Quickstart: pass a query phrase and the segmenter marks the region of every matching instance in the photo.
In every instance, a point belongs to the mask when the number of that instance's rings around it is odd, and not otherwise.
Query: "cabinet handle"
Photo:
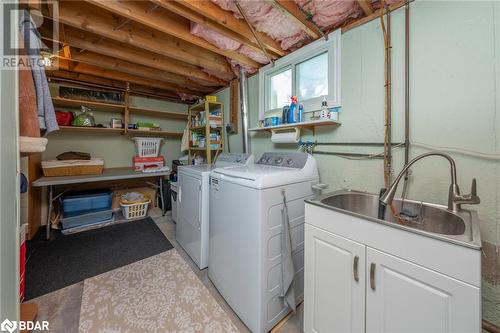
[[[371,263],[370,268],[370,286],[372,290],[374,290],[376,289],[375,282],[375,271],[376,265],[375,263]]]
[[[353,267],[353,271],[354,279],[357,283],[359,281],[358,264],[359,260],[359,256],[356,255],[354,258]]]

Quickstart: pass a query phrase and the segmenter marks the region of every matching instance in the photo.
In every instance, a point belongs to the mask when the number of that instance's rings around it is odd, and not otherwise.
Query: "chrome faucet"
[[[457,183],[456,168],[455,161],[447,154],[436,152],[430,152],[418,156],[409,162],[398,175],[387,191],[379,199],[380,204],[384,206],[390,206],[392,202],[397,189],[398,184],[403,176],[414,163],[426,157],[433,156],[440,156],[445,158],[450,162],[451,176],[451,181],[448,198],[448,210],[455,212],[461,209],[461,204],[480,204],[480,199],[477,195],[477,187],[475,178],[472,180],[471,193],[466,195],[460,195],[459,187]]]

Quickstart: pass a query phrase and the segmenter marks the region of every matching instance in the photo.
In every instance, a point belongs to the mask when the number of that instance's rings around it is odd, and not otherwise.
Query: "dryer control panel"
[[[252,155],[248,154],[238,153],[221,153],[217,158],[216,162],[216,166],[219,164],[233,164],[246,165],[248,161],[250,163],[251,163],[250,159]]]
[[[308,158],[308,154],[304,153],[296,152],[285,153],[275,152],[265,152],[262,156],[255,164],[274,166],[302,169],[305,165]]]

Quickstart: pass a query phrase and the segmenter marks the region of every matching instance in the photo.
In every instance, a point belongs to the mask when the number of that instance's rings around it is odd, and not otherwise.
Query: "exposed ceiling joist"
[[[371,2],[370,0],[357,0],[357,1],[359,5],[363,11],[365,15],[370,15],[374,12],[372,7]]]
[[[330,30],[334,30],[338,28],[341,28],[342,33],[344,33],[355,28],[360,26],[368,22],[378,18],[386,13],[387,9],[385,8],[380,8],[375,11],[371,14],[367,16],[361,18],[357,20],[343,25],[339,27],[334,27]],[[405,0],[389,5],[388,8],[389,11],[393,11],[405,5],[406,1],[403,1]],[[415,0],[411,0],[409,1],[413,1]]]
[[[294,21],[300,26],[303,31],[313,39],[318,39],[323,35],[320,29],[309,21],[306,16],[294,1],[286,0],[266,0],[287,17]]]
[[[202,25],[222,35],[240,43],[254,50],[254,51],[261,52],[259,45],[252,41],[252,38],[249,38],[241,34],[243,32],[235,32],[202,15],[187,7],[186,7],[179,3],[171,0],[151,0],[152,2],[161,6],[165,9],[170,11],[191,21]],[[273,53],[273,58],[277,58],[277,54]]]
[[[113,30],[116,22],[117,18],[111,14],[106,12],[93,9],[88,6],[83,6],[78,2],[68,2],[64,1],[59,3],[59,21],[64,24],[96,34],[101,36],[155,53],[210,70],[210,71],[222,74],[229,77],[234,77],[234,73],[224,57],[207,51],[203,49],[162,33],[145,29],[131,23],[124,30]]]
[[[90,51],[104,55],[146,66],[177,75],[196,80],[199,84],[209,86],[217,86],[226,85],[226,82],[210,75],[204,72],[197,67],[154,53],[129,46],[125,44],[102,38],[103,37],[70,27],[65,27],[65,33],[59,42],[81,49]],[[50,31],[42,26],[39,30],[43,36],[48,36],[53,37]]]
[[[145,7],[147,3],[138,1],[134,2],[130,1],[108,0],[107,1],[97,0],[86,0],[87,2],[100,7],[114,13],[140,23],[146,26],[203,48],[207,50],[221,55],[237,61],[250,67],[259,68],[261,65],[252,59],[237,52],[223,50],[213,45],[202,38],[191,34],[189,27],[189,23],[185,24],[168,16],[156,11],[149,13]]]
[[[207,93],[213,90],[213,89],[201,86],[187,80],[186,78],[172,75],[152,68],[114,58],[97,54],[89,51],[83,52],[73,52],[72,61],[77,62],[84,63],[104,68],[105,69],[121,72],[148,79],[153,78],[166,84],[165,89],[168,87],[173,90],[189,94],[194,94],[202,92]]]
[[[160,81],[152,79],[148,79],[120,72],[114,70],[110,70],[95,66],[83,63],[77,63],[73,66],[69,66],[69,61],[66,59],[60,59],[58,64],[60,69],[72,71],[78,73],[86,74],[110,79],[116,81],[129,82],[135,84],[159,89],[172,92],[173,93],[177,93],[176,87],[170,84]],[[198,96],[203,96],[203,94],[194,92],[191,94]]]
[[[243,35],[255,43],[258,41],[253,37],[252,33],[246,23],[242,20],[235,18],[232,12],[225,11],[210,1],[188,0],[174,0],[177,2],[187,7],[213,21],[231,30],[232,31]],[[258,32],[260,38],[268,50],[280,56],[284,56],[288,53],[282,49],[279,43],[275,41],[266,34]]]

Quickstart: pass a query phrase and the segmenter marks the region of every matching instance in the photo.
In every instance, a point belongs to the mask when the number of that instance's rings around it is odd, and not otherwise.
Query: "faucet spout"
[[[387,191],[381,196],[379,200],[380,204],[386,206],[390,206],[393,200],[397,190],[398,185],[401,179],[410,167],[418,161],[424,158],[432,156],[439,156],[444,158],[448,160],[450,164],[451,182],[449,191],[448,204],[448,209],[455,212],[460,209],[460,204],[464,202],[464,196],[460,196],[459,188],[457,183],[456,166],[455,162],[452,157],[447,154],[438,152],[430,152],[418,156],[413,159],[407,164],[405,165],[403,169],[398,175]],[[478,198],[476,195],[477,199],[474,201],[478,201]],[[471,202],[466,203],[472,203],[472,199]]]

